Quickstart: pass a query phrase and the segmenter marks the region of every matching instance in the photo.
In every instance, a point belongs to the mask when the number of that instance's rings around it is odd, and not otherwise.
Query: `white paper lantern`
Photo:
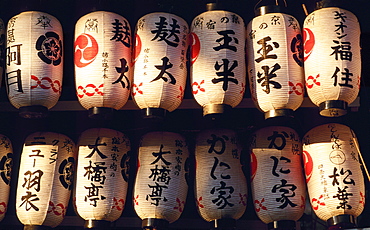
[[[2,19],[0,17],[0,87],[2,84],[4,71],[5,69],[5,58],[4,60],[5,54],[5,46],[6,42],[5,33],[5,29],[6,25],[4,25],[4,23]]]
[[[26,139],[22,151],[16,197],[16,214],[21,223],[27,226],[43,226],[56,227],[62,222],[66,213],[71,193],[74,174],[76,153],[74,142],[69,138],[61,134],[49,132],[39,132],[29,135]]]
[[[331,224],[339,216],[352,216],[353,219],[361,214],[365,205],[365,188],[363,175],[361,169],[361,165],[359,157],[359,149],[356,137],[354,133],[348,126],[335,123],[329,123],[311,129],[304,137],[303,144],[306,179],[311,206],[316,215],[322,220],[327,221]]]
[[[192,92],[195,99],[203,108],[203,115],[218,113],[223,113],[226,109],[235,107],[242,101],[245,90],[246,84],[245,49],[245,25],[242,17],[232,12],[221,10],[212,10],[203,13],[195,17],[191,25],[191,82]]]
[[[157,109],[170,112],[176,109],[181,104],[183,97],[185,88],[187,71],[186,64],[186,54],[188,46],[187,35],[188,37],[188,26],[185,20],[173,14],[161,12],[156,12],[145,15],[139,19],[136,26],[135,47],[134,82],[132,92],[133,98],[139,108],[148,110],[153,109],[155,112]]]
[[[304,98],[304,79],[302,43],[302,36],[299,23],[293,16],[283,13],[267,13],[256,17],[248,24],[247,31],[247,45],[249,81],[252,98],[255,104],[261,111],[265,113],[265,118],[290,115],[294,111],[299,108]]]
[[[279,126],[272,126],[260,129],[254,133],[253,140],[250,148],[251,160],[251,183],[253,202],[257,216],[266,224],[279,224],[279,222],[290,221],[295,228],[295,222],[304,214],[306,195],[306,185],[304,179],[302,160],[302,146],[298,134],[291,128]]]
[[[11,176],[12,172],[13,164],[13,150],[11,141],[5,136],[0,134],[0,189],[0,222],[5,216],[7,211],[9,198]]]
[[[185,139],[180,134],[169,132],[151,132],[146,134],[141,139],[138,154],[138,166],[133,195],[134,207],[137,214],[143,221],[143,226],[150,227],[156,227],[158,225],[165,226],[177,220],[183,212],[186,201],[188,187],[186,179],[188,172],[186,165],[189,157],[188,147]]]
[[[8,97],[12,105],[20,110],[20,115],[24,117],[39,117],[45,116],[46,112],[58,102],[61,93],[63,74],[63,33],[61,24],[56,18],[44,12],[32,11],[23,12],[13,17],[8,21],[7,30],[6,67],[6,82]]]
[[[128,185],[127,170],[127,163],[129,159],[130,143],[129,139],[122,133],[111,129],[101,128],[93,128],[85,131],[80,135],[78,146],[78,160],[76,184],[74,194],[74,201],[77,214],[86,221],[85,227],[90,228],[99,225],[99,221],[106,221],[111,222],[117,220],[121,215],[125,205]]]
[[[113,110],[119,110],[125,105],[129,97],[132,81],[132,68],[131,53],[132,45],[131,38],[132,34],[129,22],[123,17],[115,13],[103,11],[96,11],[83,16],[77,21],[75,28],[74,56],[76,89],[79,102],[85,109],[89,110],[89,116],[93,117],[109,113]]]
[[[243,215],[246,209],[247,201],[247,181],[242,170],[241,159],[241,147],[237,140],[237,136],[234,131],[226,129],[213,129],[200,132],[196,139],[195,157],[196,161],[195,194],[198,211],[202,218],[208,222],[213,221],[217,224],[222,224],[223,219],[231,224],[229,220],[237,220]]]
[[[349,11],[336,7],[329,7],[317,10],[308,15],[304,22],[304,61],[306,80],[306,89],[309,97],[314,104],[320,108],[320,114],[324,116],[333,117],[341,116],[346,114],[347,105],[353,102],[358,96],[360,86],[361,68],[360,43],[360,28],[359,23],[355,15]]]

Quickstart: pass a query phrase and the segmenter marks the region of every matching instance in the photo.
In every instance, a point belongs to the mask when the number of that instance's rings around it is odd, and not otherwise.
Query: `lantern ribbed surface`
[[[202,107],[215,104],[215,105],[224,104],[233,107],[237,106],[241,101],[245,92],[246,82],[245,51],[245,25],[242,17],[232,12],[220,10],[215,10],[202,13],[194,18],[191,25],[190,43],[191,47],[191,82],[192,92],[195,99]]]
[[[86,110],[95,107],[101,107],[112,108],[118,110],[125,105],[129,97],[132,81],[132,64],[131,57],[132,41],[130,24],[125,18],[115,13],[104,11],[97,11],[82,16],[77,22],[75,26],[74,57],[75,75],[76,91],[79,102]]]
[[[63,220],[66,214],[73,185],[76,151],[74,142],[65,135],[51,132],[36,132],[28,136],[25,141],[23,146],[20,163],[16,199],[16,214],[21,223],[25,225],[40,225],[52,227],[58,226]]]
[[[232,219],[236,220],[240,218],[246,210],[248,191],[246,179],[242,171],[241,158],[241,147],[237,139],[237,135],[234,131],[226,129],[212,129],[205,130],[198,134],[196,141],[195,156],[196,162],[195,195],[198,212],[203,219],[209,222],[222,219]]]
[[[188,189],[188,185],[186,180],[189,172],[187,167],[189,154],[186,141],[182,135],[170,132],[151,132],[144,135],[141,139],[138,152],[138,166],[133,195],[134,208],[138,216],[143,220],[149,218],[165,220],[171,223],[179,219],[185,207]]]
[[[361,33],[359,23],[355,15],[349,11],[336,7],[330,7],[317,10],[308,15],[305,20],[303,25],[304,43],[304,60],[306,84],[306,90],[311,101],[318,106],[322,103],[329,100],[339,100],[344,101],[350,104],[357,98],[359,92],[361,71],[360,34]]]
[[[295,18],[290,15],[281,13],[268,13],[254,18],[247,26],[247,41],[248,69],[250,88],[252,98],[257,108],[264,112],[280,109],[289,109],[294,111],[300,107],[304,97],[304,75],[303,64],[302,41],[302,36],[299,23]]]
[[[12,144],[8,137],[4,136],[5,135],[0,134],[0,192],[1,190],[0,197],[0,222],[5,216],[7,211],[9,198],[11,175],[12,177],[13,159],[13,151]]]
[[[325,221],[332,217],[345,214],[357,217],[362,213],[365,205],[365,187],[363,175],[361,169],[357,139],[353,131],[348,126],[335,123],[330,123],[315,127],[305,134],[303,141],[304,160],[306,179],[311,206],[316,215],[321,219]]]
[[[125,204],[128,185],[128,165],[130,146],[130,140],[122,133],[115,130],[104,128],[92,128],[81,133],[78,144],[78,159],[76,184],[74,192],[74,200],[76,212],[81,218],[87,221],[91,220],[102,221],[116,221],[121,215]]]
[[[7,28],[7,45],[6,76],[5,81],[7,89],[8,97],[12,105],[17,108],[36,105],[43,106],[50,110],[58,101],[62,90],[63,70],[63,31],[60,22],[53,16],[43,12],[33,11],[27,11],[19,14],[13,17],[8,21]]]
[[[5,36],[5,29],[6,25],[5,25],[3,20],[0,17],[0,48],[1,52],[4,52],[5,50],[6,41]],[[0,86],[1,86],[3,81],[3,77],[5,66],[5,59],[3,55],[0,58]]]
[[[185,20],[173,14],[161,12],[156,12],[145,15],[139,19],[136,26],[134,60],[134,80],[132,94],[134,100],[140,109],[153,108],[161,108],[171,112],[177,108],[181,104],[184,94],[187,73],[186,62],[186,54],[188,46],[188,40],[187,38],[189,29]]]
[[[302,160],[302,146],[297,132],[291,128],[279,126],[272,126],[259,129],[253,135],[253,140],[250,148],[251,166],[251,187],[254,206],[257,216],[266,224],[276,221],[285,220],[297,221],[304,214],[306,195],[306,185],[304,179]]]

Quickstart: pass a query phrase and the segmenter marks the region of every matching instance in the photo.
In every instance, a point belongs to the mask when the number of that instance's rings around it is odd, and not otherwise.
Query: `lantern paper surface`
[[[25,141],[22,152],[19,170],[19,175],[16,198],[16,213],[21,223],[25,225],[40,225],[52,227],[58,226],[63,220],[66,213],[71,193],[74,173],[75,161],[75,145],[71,139],[61,134],[49,132],[37,132],[28,136]]]
[[[255,132],[250,150],[251,158],[251,184],[253,201],[256,214],[266,224],[274,221],[285,220],[297,221],[304,214],[306,195],[306,185],[304,179],[302,160],[302,146],[298,135],[292,128],[277,126],[273,126],[263,128]]]
[[[334,216],[346,214],[356,217],[362,213],[365,205],[365,188],[363,175],[360,167],[359,156],[359,151],[356,137],[352,130],[347,126],[341,124],[331,123],[316,127],[307,132],[303,140],[304,159],[306,179],[310,201],[313,210],[318,217],[325,221]]]
[[[360,30],[359,23],[355,15],[348,11],[337,7],[321,8],[313,12],[307,16],[304,22],[304,60],[306,80],[306,89],[309,97],[314,104],[318,106],[322,103],[328,100],[341,100],[351,104],[357,97],[359,92],[361,68],[360,43]]]
[[[111,129],[101,128],[93,128],[85,131],[81,134],[78,145],[78,160],[76,184],[74,193],[76,210],[79,216],[85,220],[97,220],[114,221],[121,216],[125,204],[128,184],[128,165],[130,146],[129,139],[123,133]]]
[[[185,205],[188,189],[188,185],[186,179],[188,172],[186,165],[189,155],[186,140],[180,134],[168,132],[150,132],[143,136],[140,143],[138,155],[138,167],[133,196],[134,208],[138,216],[143,220],[147,218],[162,219],[171,223],[177,220],[182,213]]]
[[[63,74],[63,33],[61,24],[56,18],[46,13],[35,11],[28,11],[15,16],[8,21],[7,30],[6,76],[5,80],[7,87],[8,98],[13,106],[17,108],[28,106],[38,105],[43,106],[49,109],[55,105],[58,101],[61,93]]]
[[[161,108],[171,112],[177,108],[181,103],[183,98],[186,81],[187,70],[186,67],[186,55],[188,44],[187,40],[188,32],[188,26],[185,20],[175,15],[167,13],[158,12],[148,14],[139,19],[136,27],[134,64],[134,82],[132,92],[133,98],[137,105],[140,109],[151,108]]]
[[[1,81],[0,86],[1,86],[3,80],[3,76],[5,68],[5,58],[4,60],[5,52],[5,45],[6,41],[5,36],[5,29],[6,25],[5,25],[3,20],[0,17],[0,83]]]
[[[0,178],[1,176],[0,183],[0,221],[5,217],[8,206],[10,187],[10,183],[13,165],[13,150],[11,142],[6,136],[2,135],[0,135]]]
[[[238,143],[235,131],[224,129],[216,129],[214,130],[205,130],[198,134],[196,141],[195,157],[196,161],[195,195],[198,211],[202,218],[208,222],[220,219],[238,219],[245,213],[247,202],[247,192],[248,192],[246,179],[243,173],[240,159],[241,155],[241,147]]]
[[[123,17],[115,13],[103,11],[97,11],[85,15],[78,20],[75,26],[74,59],[75,71],[75,77],[77,96],[80,103],[85,109],[89,109],[93,107],[106,107],[118,110],[125,105],[128,99],[131,87],[132,77],[132,73],[131,50],[132,46],[131,37],[131,30],[129,22]]]
[[[199,15],[192,21],[191,30],[191,83],[193,96],[202,107],[212,104],[225,104],[235,108],[241,101],[245,92],[246,82],[245,51],[245,27],[243,18],[233,12],[219,10],[205,12]]]
[[[264,112],[279,109],[290,109],[294,111],[300,107],[304,97],[304,72],[303,67],[302,36],[299,23],[295,18],[289,15],[281,13],[270,13],[255,17],[248,25],[247,30],[247,42],[248,68],[250,87],[252,98],[257,107]]]

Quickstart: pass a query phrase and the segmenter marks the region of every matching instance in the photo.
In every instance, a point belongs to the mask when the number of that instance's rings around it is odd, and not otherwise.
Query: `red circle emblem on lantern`
[[[251,156],[250,162],[251,168],[251,181],[253,180],[256,174],[257,170],[257,159],[254,153],[252,151],[250,156]]]
[[[313,50],[313,48],[315,44],[315,37],[313,33],[310,29],[306,28],[304,28],[303,31],[304,50],[304,61],[309,57]]]
[[[135,36],[135,43],[134,54],[133,61],[132,65],[133,64],[136,62],[139,55],[141,51],[142,46],[142,42],[140,37],[137,33]]]
[[[98,53],[98,44],[94,37],[88,34],[82,34],[77,37],[77,38],[75,42],[74,49],[75,54],[74,58],[74,62],[76,66],[81,68],[86,66],[93,62],[95,59]]]
[[[313,170],[313,163],[312,158],[308,152],[307,151],[303,151],[303,156],[304,168],[306,179],[306,183],[308,183],[311,178]]]
[[[200,42],[199,38],[196,34],[192,32],[189,37],[190,41],[191,49],[191,64],[193,64],[197,59],[199,55],[200,51]]]

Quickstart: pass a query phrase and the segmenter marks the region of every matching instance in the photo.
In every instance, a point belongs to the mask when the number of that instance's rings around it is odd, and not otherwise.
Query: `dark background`
[[[192,106],[188,108],[181,108],[167,115],[163,121],[155,121],[142,118],[140,109],[120,110],[116,112],[112,120],[96,120],[88,118],[88,113],[83,109],[70,109],[67,103],[65,109],[51,110],[48,117],[43,119],[25,119],[18,116],[18,111],[9,106],[4,81],[0,89],[0,133],[9,137],[12,142],[15,155],[8,212],[5,218],[0,224],[0,229],[23,229],[15,214],[15,196],[19,163],[19,157],[21,153],[23,141],[30,133],[38,131],[49,131],[62,133],[73,139],[77,143],[80,132],[93,127],[104,127],[118,130],[128,135],[132,143],[132,161],[130,185],[128,193],[126,206],[121,218],[113,224],[114,228],[135,229],[140,229],[140,220],[133,209],[131,198],[135,172],[135,158],[139,139],[146,132],[159,129],[178,132],[184,135],[189,143],[190,153],[193,154],[195,136],[200,130],[216,126],[232,128],[238,132],[246,150],[248,146],[248,141],[251,133],[258,128],[268,125],[287,125],[293,127],[302,136],[309,130],[318,125],[331,122],[343,123],[351,127],[358,136],[361,150],[366,162],[370,162],[369,156],[370,146],[370,126],[369,117],[370,97],[369,93],[370,79],[367,70],[370,65],[370,22],[368,13],[370,6],[370,0],[350,0],[342,2],[343,7],[351,11],[358,17],[362,31],[361,39],[362,53],[362,79],[359,104],[351,108],[346,116],[335,118],[327,118],[319,116],[317,107],[309,106],[299,108],[295,113],[295,119],[282,118],[263,120],[263,114],[257,109],[250,106],[242,106],[235,109],[221,119],[213,120],[202,117],[202,110],[200,106]],[[64,102],[77,102],[74,83],[73,57],[74,25],[81,16],[95,10],[108,10],[122,15],[130,22],[133,32],[138,19],[148,13],[159,11],[167,11],[183,17],[190,24],[194,17],[205,11],[205,3],[213,1],[197,0],[105,0],[100,1],[96,0],[0,0],[0,16],[6,24],[9,19],[23,11],[30,10],[43,11],[57,17],[63,26],[64,36],[64,70],[63,89],[60,101]],[[196,210],[191,183],[187,203],[183,214],[179,220],[171,225],[171,229],[208,229],[208,224],[201,219]],[[223,9],[237,13],[243,18],[246,24],[254,18],[254,10],[257,6],[257,1],[247,0],[225,0],[217,2],[223,5]],[[315,1],[304,0],[287,0],[288,13],[296,17],[301,24],[306,16],[302,7],[304,3],[309,13],[314,9]],[[260,229],[266,226],[256,218],[250,194],[246,214],[238,222],[239,229]],[[77,217],[70,203],[66,219],[58,229],[81,229],[83,224],[82,219]],[[310,212],[306,212],[299,222],[301,229],[324,229],[323,222],[319,220]],[[358,220],[359,227],[370,227],[370,216],[369,205],[366,205],[365,210]],[[185,93],[185,100],[193,100],[188,81]],[[244,98],[249,99],[251,94],[247,91]],[[270,3],[276,1],[263,1],[259,4]],[[248,162],[247,153],[244,161]],[[370,198],[367,191],[366,197]]]

